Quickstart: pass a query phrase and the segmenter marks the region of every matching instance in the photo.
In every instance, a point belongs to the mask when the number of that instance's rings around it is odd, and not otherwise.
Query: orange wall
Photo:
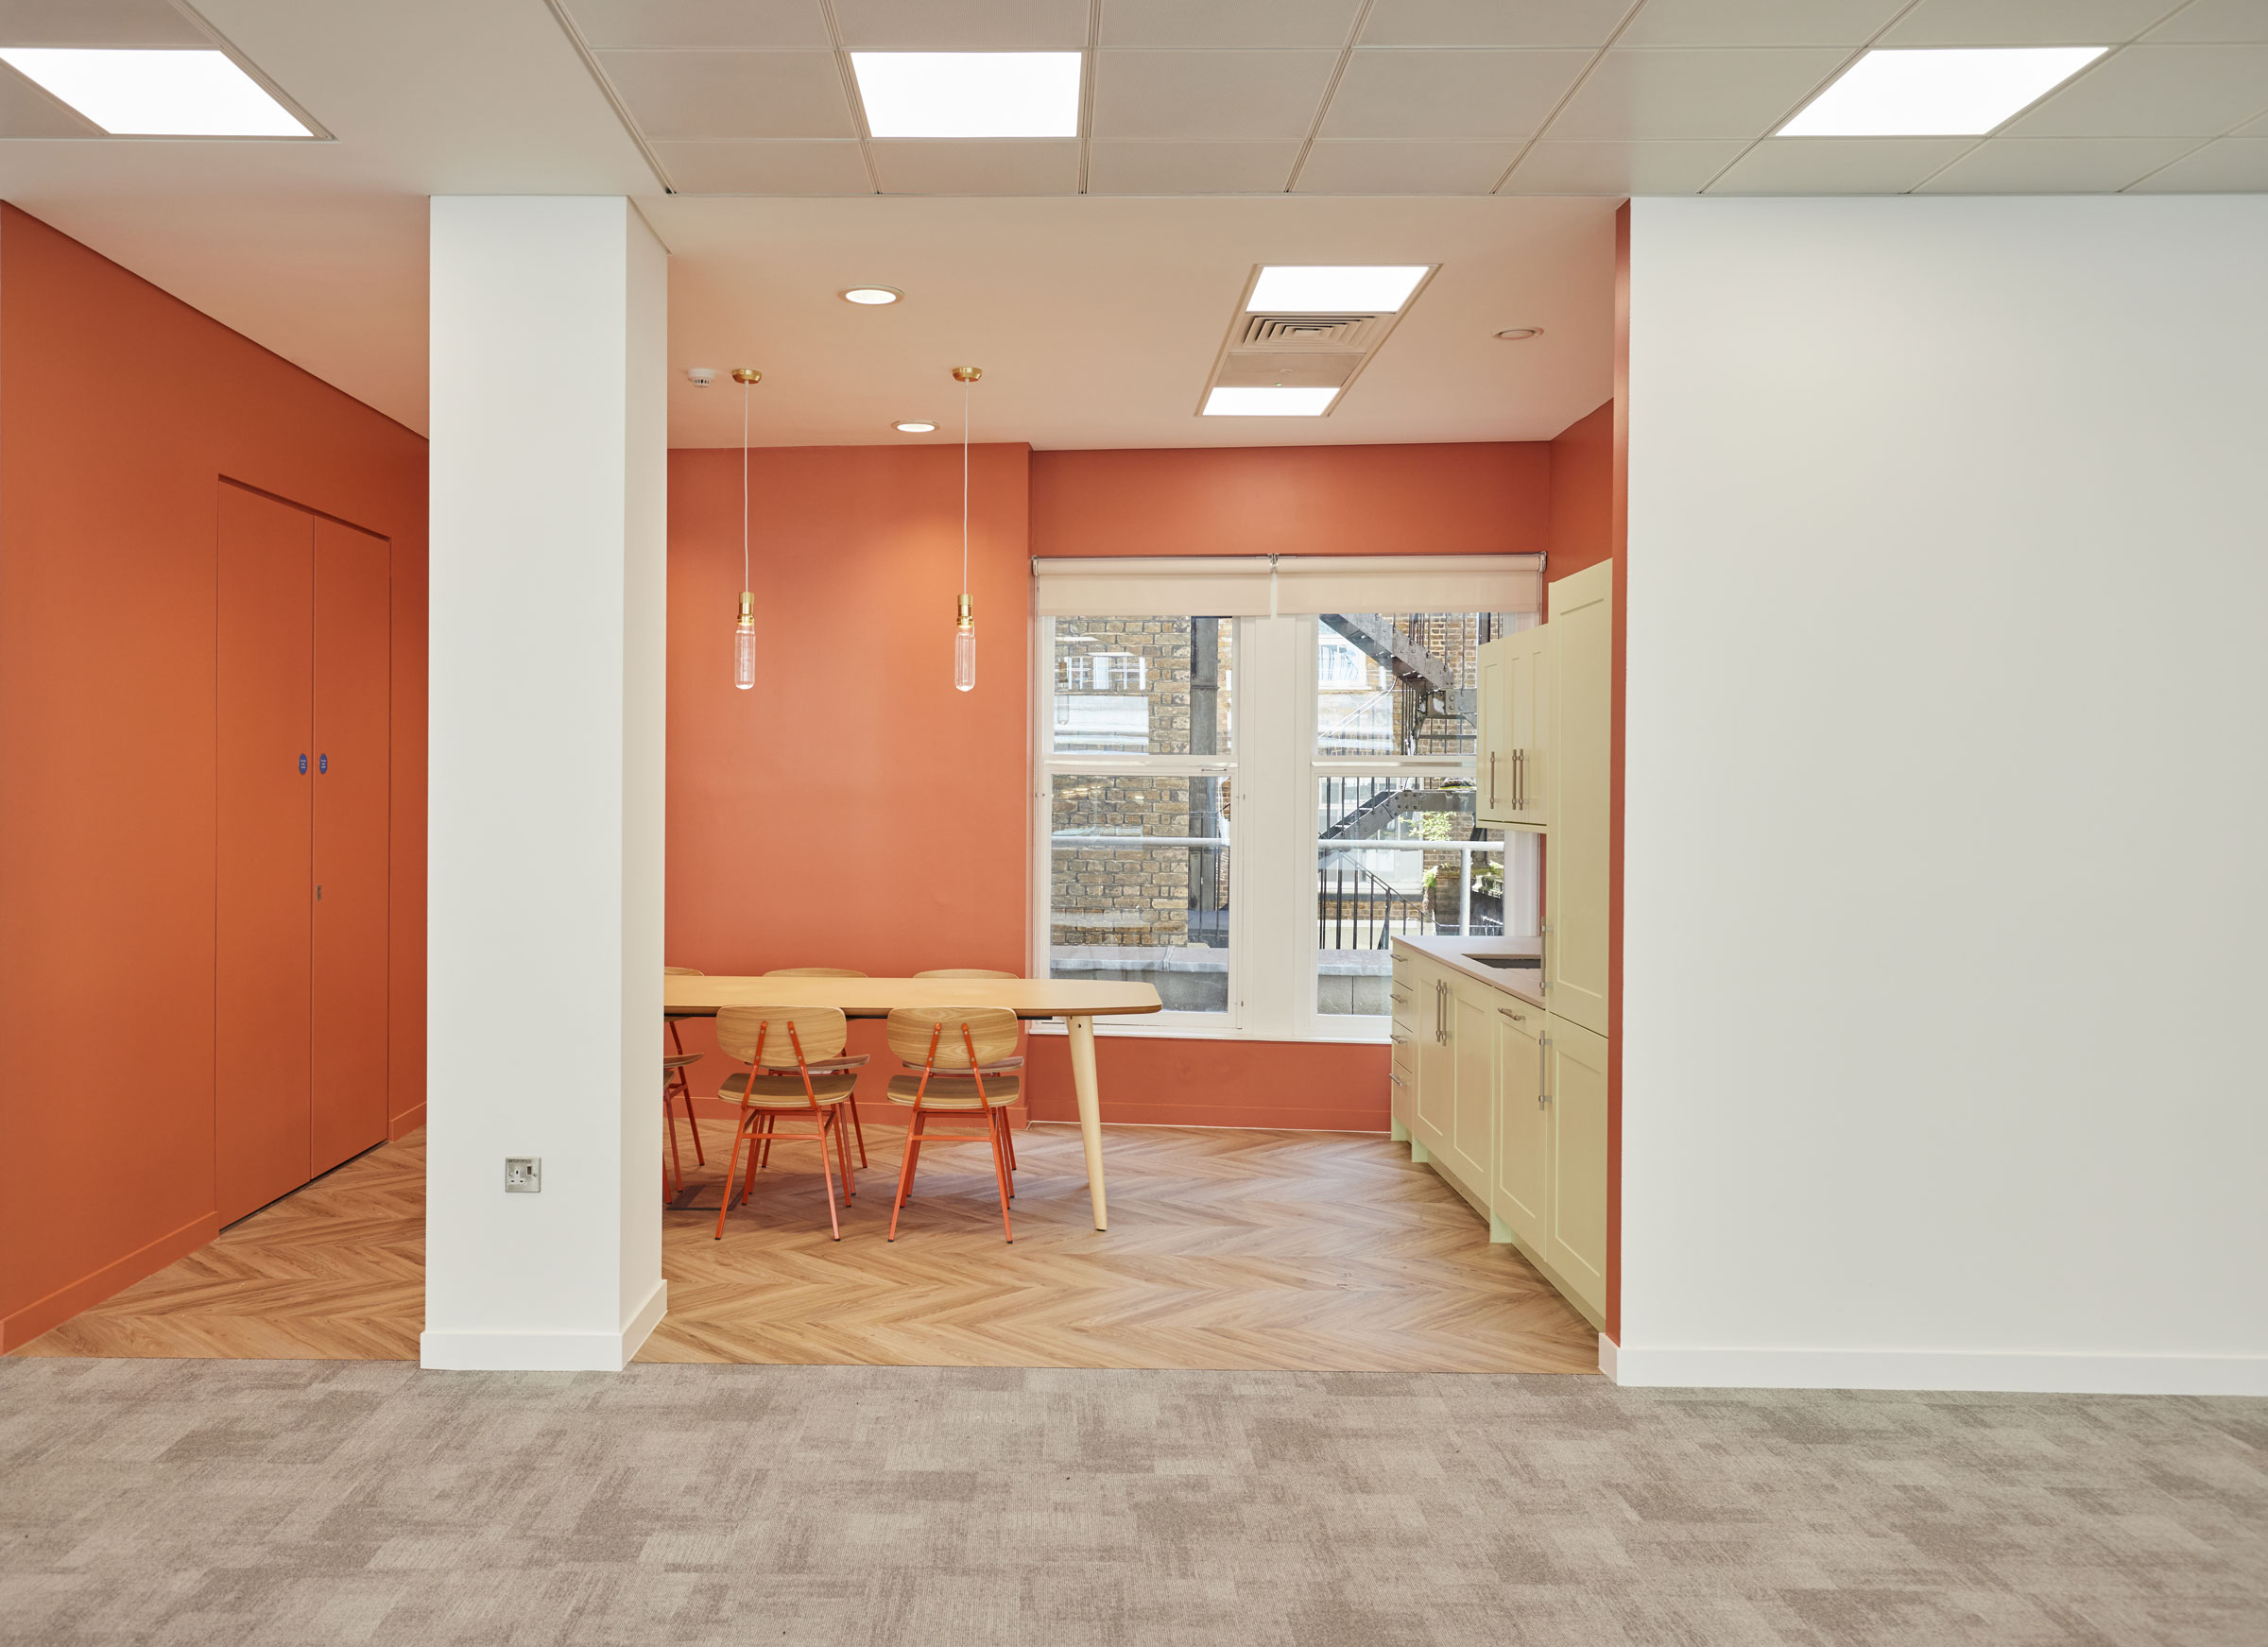
[[[393,542],[394,659],[389,1083],[393,1114],[411,1124],[422,1104],[425,445],[421,438],[32,218],[0,205],[0,1347],[16,1345],[213,1236],[216,479],[225,476],[387,536]]]
[[[1532,553],[1547,547],[1551,451],[1542,443],[1457,444],[1042,452],[1032,457],[1032,554],[1039,557],[1119,556]]]
[[[1555,580],[1610,558],[1614,552],[1615,497],[1615,402],[1610,400],[1570,426],[1550,443],[1551,473],[1547,575]]]
[[[1547,546],[1552,453],[1537,444],[1040,453],[980,447],[974,484],[974,588],[981,643],[979,690],[964,697],[950,691],[951,617],[958,558],[958,453],[944,447],[762,450],[751,456],[754,583],[765,619],[765,673],[751,695],[731,690],[730,636],[740,575],[740,454],[687,449],[671,454],[668,956],[672,963],[739,973],[789,965],[837,965],[883,975],[953,964],[1024,970],[1028,942],[1029,556],[1535,552]],[[1100,1052],[1107,1120],[1160,1124],[1385,1130],[1388,1119],[1385,1047],[1106,1038]],[[1070,1120],[1074,1111],[1065,1042],[1044,1035],[1031,1039],[1031,1115]],[[713,1047],[705,1025],[686,1026],[688,1050]],[[876,1050],[873,1029],[856,1026],[853,1046]]]

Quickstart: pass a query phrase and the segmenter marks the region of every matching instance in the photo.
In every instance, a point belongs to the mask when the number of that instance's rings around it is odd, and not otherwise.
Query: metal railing
[[[1401,931],[1423,934],[1432,901],[1422,885],[1414,892],[1396,888],[1363,865],[1349,861],[1355,851],[1391,850],[1459,854],[1460,877],[1456,934],[1476,936],[1473,911],[1475,854],[1503,854],[1503,842],[1372,839],[1353,843],[1325,839],[1316,843],[1326,857],[1318,860],[1318,949],[1385,948],[1399,912]],[[1375,941],[1351,945],[1324,939],[1347,936],[1349,928],[1359,940],[1374,908],[1383,916]],[[1350,873],[1364,877],[1385,891],[1382,894],[1357,883],[1354,892],[1345,891],[1345,879]],[[1493,924],[1499,932],[1503,928],[1501,892],[1498,917]],[[1416,906],[1414,924],[1404,905]],[[1442,930],[1436,914],[1434,927]]]

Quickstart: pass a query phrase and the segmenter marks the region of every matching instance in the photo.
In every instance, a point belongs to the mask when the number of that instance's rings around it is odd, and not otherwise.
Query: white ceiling
[[[956,359],[985,363],[984,431],[1055,445],[1489,438],[1552,432],[1606,393],[1602,258],[1607,204],[1624,194],[2268,190],[2268,0],[0,0],[0,44],[224,44],[322,124],[330,141],[183,142],[107,138],[0,67],[0,195],[414,428],[425,425],[424,197],[442,193],[624,193],[638,198],[674,250],[673,366],[762,364],[762,425],[772,441],[878,439]],[[1190,413],[1250,265],[1301,257],[1444,264],[1443,272],[1332,418],[1201,420]],[[1868,44],[2113,43],[2119,50],[1985,140],[1783,140],[1763,136]],[[850,48],[1085,48],[1091,82],[1078,141],[980,143],[865,141],[841,51]],[[679,441],[736,439],[737,415],[680,386],[673,391]],[[893,311],[850,311],[832,292],[852,279],[903,285],[910,300]],[[1489,331],[1542,323],[1538,343],[1495,345]]]
[[[1297,194],[1381,195],[2003,192],[2268,188],[2268,148],[2242,129],[2268,112],[2268,4],[2253,0],[558,0],[672,189],[691,194]],[[1869,46],[2108,44],[2109,55],[1991,138],[1926,142],[1774,139],[1768,134]],[[849,50],[1086,49],[1089,66],[1081,137],[1058,144],[867,140],[846,54]]]
[[[1329,199],[1281,196],[1254,201],[1090,198],[735,200],[676,198],[647,203],[647,214],[671,249],[672,444],[738,444],[741,390],[728,383],[698,390],[682,379],[683,367],[757,365],[766,376],[749,394],[752,435],[761,444],[901,441],[890,424],[916,418],[940,423],[933,441],[958,437],[960,392],[949,369],[975,363],[987,373],[971,396],[977,437],[1056,448],[1549,438],[1610,394],[1613,202],[1596,199]],[[1254,264],[1263,261],[1435,263],[1443,266],[1329,418],[1198,418],[1194,410]],[[852,306],[835,294],[861,283],[899,286],[907,297],[891,307]],[[1496,330],[1541,325],[1544,335],[1519,344],[1495,340]]]

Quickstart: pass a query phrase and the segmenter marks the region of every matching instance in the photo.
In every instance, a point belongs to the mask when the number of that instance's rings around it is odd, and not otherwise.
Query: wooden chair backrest
[[[799,1046],[805,1065],[841,1057],[847,1039],[847,1021],[840,1009],[821,1006],[729,1006],[720,1009],[715,1018],[715,1036],[722,1053],[744,1063],[754,1063],[760,1039],[765,1068],[796,1069]]]
[[[918,978],[1016,980],[1021,978],[1021,974],[1002,970],[976,969],[938,969],[919,971],[913,975]]]
[[[891,1010],[886,1022],[887,1043],[892,1053],[911,1066],[959,1071],[970,1069],[969,1048],[963,1038],[963,1025],[973,1043],[977,1064],[993,1063],[1014,1055],[1019,1039],[1019,1023],[1014,1012],[994,1007],[906,1007]],[[933,1037],[935,1040],[935,1063],[930,1065]]]
[[[869,975],[857,969],[827,968],[789,968],[769,969],[763,976],[782,976],[864,978]]]
[[[707,975],[700,969],[689,968],[665,966],[662,969],[664,976],[703,976]]]

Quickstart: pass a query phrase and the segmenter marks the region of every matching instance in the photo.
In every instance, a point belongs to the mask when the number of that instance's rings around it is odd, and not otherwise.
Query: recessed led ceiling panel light
[[[1398,312],[1433,266],[1264,266],[1246,303],[1246,313],[1327,313],[1371,314]]]
[[[1981,135],[1990,132],[2102,56],[2108,48],[2101,45],[2031,48],[1897,49],[1869,51],[1777,132],[1781,137],[1839,137]]]
[[[870,136],[877,138],[1067,138],[1077,137],[1082,56],[1080,52],[854,52],[850,55]]]
[[[875,306],[893,304],[902,299],[902,293],[895,289],[882,286],[857,286],[844,290],[839,295],[846,300],[859,305]]]
[[[221,51],[197,49],[0,48],[0,59],[112,135],[184,137],[309,137],[314,134]]]
[[[902,421],[895,424],[894,428],[899,432],[906,434],[925,434],[935,432],[937,426],[934,422],[922,421]]]
[[[1280,386],[1215,386],[1211,390],[1204,407],[1205,416],[1323,416],[1338,392],[1337,387]]]

